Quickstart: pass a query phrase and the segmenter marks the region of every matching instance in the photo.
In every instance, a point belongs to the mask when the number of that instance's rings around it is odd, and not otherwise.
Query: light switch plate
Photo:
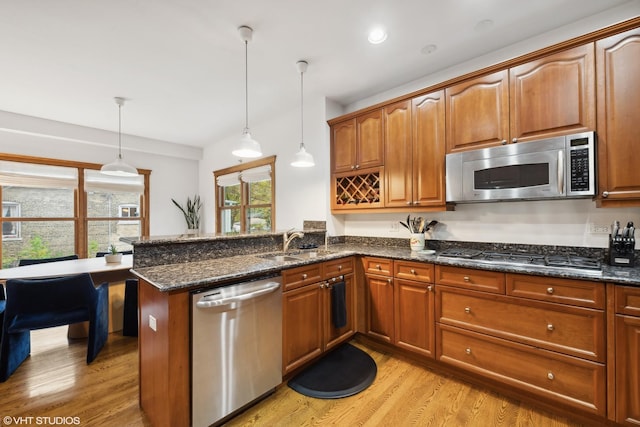
[[[157,322],[155,317],[151,315],[149,315],[149,326],[153,331],[157,331]]]

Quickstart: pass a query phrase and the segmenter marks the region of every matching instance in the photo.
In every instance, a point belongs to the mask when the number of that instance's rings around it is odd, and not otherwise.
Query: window
[[[2,205],[1,219],[3,230],[0,252],[3,268],[16,266],[20,258],[45,258],[76,254],[82,257],[94,256],[96,251],[103,251],[112,243],[116,243],[119,250],[130,249],[130,245],[120,241],[120,237],[136,237],[148,234],[148,187],[150,171],[144,169],[134,181],[124,181],[105,176],[99,173],[101,165],[42,158],[0,154],[0,197]],[[127,212],[126,220],[122,221],[122,211]]]
[[[8,221],[4,220],[2,224],[2,236],[3,240],[20,239],[20,222],[16,221]],[[20,204],[13,202],[2,202],[2,216],[5,218],[13,218],[20,217]]]
[[[275,222],[274,202],[275,198],[275,186],[273,178],[275,171],[275,155],[267,158],[213,172],[216,184],[216,231],[225,234],[248,233],[257,233],[274,230]]]

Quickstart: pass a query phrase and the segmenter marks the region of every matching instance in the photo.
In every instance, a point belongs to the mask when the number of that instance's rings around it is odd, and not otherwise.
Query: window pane
[[[3,221],[2,226],[2,239],[17,239],[21,238],[21,221]],[[2,216],[5,218],[18,218],[21,216],[20,211],[20,204],[16,203],[4,202],[2,205]]]
[[[241,231],[240,214],[240,209],[237,208],[233,209],[225,208],[227,209],[221,209],[220,215],[221,219],[221,233],[226,234],[238,233]]]
[[[264,181],[248,183],[249,193],[249,198],[248,205],[265,204],[271,204],[271,180],[266,180]]]
[[[139,212],[140,195],[136,193],[110,192],[92,191],[87,193],[87,213],[89,218],[104,217],[112,218],[127,217],[137,217]],[[136,213],[133,215],[130,213]]]
[[[20,205],[19,213],[21,217],[36,218],[49,218],[53,217],[70,218],[74,218],[74,190],[70,189],[6,186],[2,187],[3,216],[6,216],[5,203],[15,204]]]
[[[240,184],[236,185],[223,187],[224,206],[235,206],[240,205],[241,201]]]
[[[118,251],[127,251],[132,249],[132,246],[119,240],[122,237],[131,237],[136,238],[140,236],[140,221],[127,219],[126,221],[89,221],[88,228],[88,257],[95,257],[96,252],[106,252],[110,245],[115,245]]]
[[[251,233],[262,232],[271,230],[271,207],[264,207],[262,208],[251,208],[247,209],[247,224],[248,232]]]
[[[36,259],[57,257],[75,254],[74,221],[21,221],[19,225],[21,237],[18,239],[3,239],[2,246],[2,268],[16,267],[19,259]]]

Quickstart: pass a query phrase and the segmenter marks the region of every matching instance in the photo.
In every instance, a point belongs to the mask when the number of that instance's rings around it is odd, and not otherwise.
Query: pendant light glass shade
[[[118,106],[118,117],[119,115],[118,124],[118,155],[115,161],[104,165],[101,167],[100,172],[107,175],[116,176],[137,176],[138,172],[136,168],[124,162],[122,155],[122,146],[121,141],[122,137],[121,128],[121,109],[125,102],[125,98],[119,97],[114,97],[115,101]]]
[[[242,135],[235,149],[233,149],[232,154],[238,157],[245,158],[254,158],[262,156],[262,151],[259,143],[251,137],[248,121],[248,112],[249,108],[248,95],[248,43],[252,38],[252,29],[247,26],[241,26],[238,29],[241,39],[245,42],[245,127]]]
[[[301,91],[301,136],[300,149],[294,156],[291,166],[296,167],[311,167],[316,166],[312,155],[306,151],[304,143],[304,109],[303,86],[303,75],[308,67],[308,63],[305,61],[298,61],[296,65],[300,73]]]

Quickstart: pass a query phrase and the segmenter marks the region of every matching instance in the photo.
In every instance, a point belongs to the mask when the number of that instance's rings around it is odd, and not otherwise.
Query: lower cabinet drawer
[[[606,372],[604,364],[584,360],[534,347],[476,333],[445,325],[437,325],[437,359],[441,361],[541,396],[545,396],[568,405],[603,416],[606,411]]]
[[[438,322],[471,330],[566,354],[604,363],[606,357],[605,342],[605,316],[603,311],[579,307],[525,300],[526,299],[483,293],[441,286],[437,288],[436,318]]]

